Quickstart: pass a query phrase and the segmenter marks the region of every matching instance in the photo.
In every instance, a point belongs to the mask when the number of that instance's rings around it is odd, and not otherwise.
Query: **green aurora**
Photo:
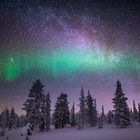
[[[39,52],[29,53],[25,52],[19,55],[15,54],[11,57],[5,54],[2,55],[2,63],[0,71],[0,78],[5,80],[8,81],[13,81],[17,79],[22,75],[30,73],[36,71],[40,73],[44,72],[53,76],[53,78],[58,78],[58,77],[63,75],[63,76],[71,74],[71,73],[84,72],[88,73],[105,72],[109,73],[117,71],[122,71],[126,73],[140,72],[140,56],[138,55],[129,55],[118,53],[114,53],[112,52],[107,55],[104,55],[107,53],[103,52],[92,51],[88,52],[84,52],[69,50],[58,50],[60,51],[50,52]]]

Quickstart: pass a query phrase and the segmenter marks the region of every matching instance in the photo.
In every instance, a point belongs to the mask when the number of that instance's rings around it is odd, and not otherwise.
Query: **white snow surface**
[[[29,136],[29,140],[140,140],[140,126],[136,125],[138,126],[128,127],[130,128],[120,129],[116,128],[113,126],[106,126],[102,129],[94,128],[86,128],[79,130],[78,130],[75,128],[68,128],[60,129],[54,130],[56,129],[52,129],[48,132],[34,132],[32,136]],[[21,129],[16,129],[18,130],[13,130],[9,131],[9,139],[7,140],[26,140],[26,136],[21,136]],[[6,137],[0,137],[0,140],[6,140]]]
[[[30,130],[30,124],[29,123],[24,127],[22,128],[21,133],[22,136],[27,136],[28,130],[29,128]]]

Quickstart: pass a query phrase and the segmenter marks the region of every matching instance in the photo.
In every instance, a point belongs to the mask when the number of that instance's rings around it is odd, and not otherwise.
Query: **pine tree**
[[[23,115],[22,115],[18,117],[18,123],[17,127],[22,127],[26,125],[26,117]]]
[[[99,118],[98,124],[98,128],[103,128],[103,123],[104,111],[104,107],[102,105],[102,112]]]
[[[5,110],[1,113],[1,126],[4,130],[5,129],[9,126],[9,110],[6,106]]]
[[[130,125],[130,119],[129,110],[126,100],[127,102],[127,98],[123,96],[125,96],[125,95],[122,90],[121,85],[122,84],[118,81],[117,80],[116,88],[115,97],[113,99],[114,106],[115,116],[115,125],[121,127],[119,128],[124,128]]]
[[[130,118],[130,122],[133,122],[134,118],[133,120],[133,113],[132,109],[129,109]]]
[[[9,115],[9,126],[8,124],[9,128],[9,129],[14,128],[16,128],[18,119],[18,116],[15,112],[14,108],[12,106],[12,108]]]
[[[96,126],[98,121],[98,114],[97,110],[96,99],[94,99],[94,109],[93,107],[94,111],[94,115],[93,117],[94,121],[94,126]]]
[[[71,114],[70,121],[72,127],[74,127],[76,124],[75,111],[75,107],[74,102],[71,110]]]
[[[24,104],[24,108],[22,108],[26,111],[26,115],[28,122],[30,122],[34,128],[35,125],[38,129],[39,127],[42,123],[44,120],[43,121],[42,110],[42,106],[44,95],[43,97],[44,93],[44,89],[43,91],[44,85],[39,81],[41,80],[35,80],[37,81],[33,82],[33,85],[31,89],[30,90],[29,96],[27,97],[29,97]]]
[[[55,108],[53,116],[53,123],[56,129],[59,128],[63,128],[68,124],[70,124],[70,116],[69,109],[68,105],[67,94],[61,93],[61,94],[57,99],[57,101],[55,105]]]
[[[114,119],[114,115],[113,115],[112,111],[108,111],[107,116],[107,122],[108,124],[112,124]]]
[[[40,112],[40,120],[39,127],[39,131],[41,131],[45,130],[45,126],[46,112],[46,95],[47,94],[43,93],[41,99],[40,110],[39,108]]]
[[[103,125],[106,121],[106,116],[104,112],[104,106],[102,104],[102,117]]]
[[[48,92],[45,98],[45,103],[46,101],[45,106],[46,106],[44,110],[45,110],[45,116],[44,121],[45,119],[46,130],[49,130],[50,129],[51,119],[51,114],[50,116],[51,108],[51,103],[50,96],[49,92]]]
[[[79,99],[80,101],[80,109],[79,113],[80,117],[79,120],[80,118],[80,127],[83,128],[85,124],[86,113],[85,102],[85,96],[84,91],[82,86],[81,90],[81,94]]]
[[[92,127],[96,125],[96,122],[94,122],[95,113],[94,109],[93,102],[94,101],[90,93],[90,91],[88,91],[88,94],[86,98],[86,105],[87,109],[86,107],[86,112],[88,120],[89,127],[90,126]]]
[[[76,112],[76,118],[77,126],[77,130],[80,130],[81,128],[81,124],[80,120],[81,122],[80,118],[81,116],[79,111],[77,114]]]
[[[133,99],[133,122],[134,124],[138,122],[138,112],[136,108],[135,101]]]
[[[140,123],[140,104],[138,104],[138,111],[139,121],[139,125]]]

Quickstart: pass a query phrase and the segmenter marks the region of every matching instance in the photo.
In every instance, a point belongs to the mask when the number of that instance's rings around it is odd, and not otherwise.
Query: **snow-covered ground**
[[[118,129],[112,126],[106,126],[106,127],[102,129],[94,128],[85,128],[81,130],[73,129],[74,128],[69,128],[54,130],[55,129],[48,131],[50,132],[34,132],[32,136],[29,137],[30,140],[140,140],[140,126],[137,126],[124,129]],[[19,129],[17,130],[13,130],[9,132],[9,139],[7,140],[25,140],[25,136],[20,136],[20,131]],[[6,138],[4,137],[0,137],[0,140],[6,140]]]

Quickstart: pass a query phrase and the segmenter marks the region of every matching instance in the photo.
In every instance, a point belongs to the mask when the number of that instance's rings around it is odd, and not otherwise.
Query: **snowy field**
[[[54,129],[49,131],[49,132],[40,132],[33,133],[33,135],[28,138],[31,140],[140,140],[140,126],[130,127],[132,128],[121,129],[113,128],[113,126],[106,126],[106,127],[102,129],[94,128],[87,128],[80,130],[75,129],[71,128],[69,128],[54,130]],[[9,132],[9,139],[7,140],[25,140],[25,136],[20,136],[20,130],[13,130]],[[0,137],[0,140],[6,140],[6,138],[4,137]]]

